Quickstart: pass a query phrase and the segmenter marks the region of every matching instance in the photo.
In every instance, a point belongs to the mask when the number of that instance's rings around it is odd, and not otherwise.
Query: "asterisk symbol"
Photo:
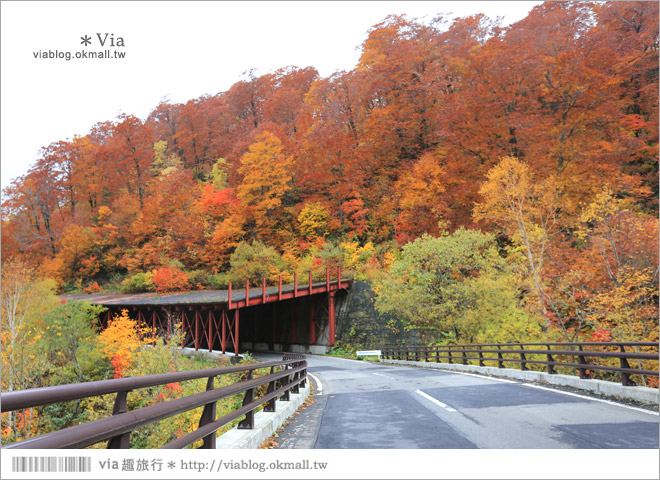
[[[84,46],[91,44],[91,37],[90,37],[86,35],[84,37],[80,37],[82,41],[81,40],[81,44],[84,44]]]
[[[171,461],[169,462],[168,463],[168,468],[172,469],[175,468],[176,464],[175,462]]]

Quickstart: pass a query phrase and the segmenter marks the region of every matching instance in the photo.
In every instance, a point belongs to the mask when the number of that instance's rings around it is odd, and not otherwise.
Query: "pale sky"
[[[87,134],[95,123],[114,119],[120,113],[132,114],[144,119],[163,97],[179,104],[202,95],[226,91],[251,67],[259,76],[286,66],[315,67],[323,78],[338,70],[350,70],[356,65],[361,45],[369,28],[391,14],[430,19],[440,13],[451,14],[450,19],[482,12],[492,18],[501,16],[505,25],[522,19],[538,2],[506,1],[480,2],[409,1],[277,2],[1,2],[1,181],[3,189],[15,178],[26,173],[37,158],[39,149],[53,142]],[[42,52],[65,52],[98,51],[107,49],[126,52],[124,59],[53,59],[34,58]],[[105,46],[100,47],[97,33],[108,34]],[[92,44],[86,48],[80,43],[84,34],[91,38]],[[122,37],[125,47],[110,47],[111,36],[116,45]]]

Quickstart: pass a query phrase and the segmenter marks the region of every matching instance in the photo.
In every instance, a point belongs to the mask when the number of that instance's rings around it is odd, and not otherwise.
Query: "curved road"
[[[315,402],[291,420],[278,439],[280,448],[363,449],[394,449],[541,448],[546,449],[571,448],[659,449],[659,427],[657,413],[520,382],[470,374],[390,365],[325,356],[308,355],[308,369],[316,389]],[[253,357],[265,360],[279,359],[282,355],[257,353]]]

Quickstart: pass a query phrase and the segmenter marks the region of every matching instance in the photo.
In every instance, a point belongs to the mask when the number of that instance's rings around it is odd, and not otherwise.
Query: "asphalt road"
[[[521,382],[467,374],[398,366],[324,356],[308,355],[308,369],[315,388],[314,403],[290,421],[278,438],[279,448],[358,449],[465,449],[473,448],[530,449],[599,449],[659,449],[659,417],[656,413],[545,388]],[[275,354],[254,354],[255,358],[266,360],[282,358]]]

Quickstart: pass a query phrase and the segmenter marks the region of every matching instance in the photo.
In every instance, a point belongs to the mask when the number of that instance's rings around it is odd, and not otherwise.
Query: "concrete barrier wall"
[[[573,376],[534,371],[526,371],[511,369],[503,369],[495,367],[485,367],[469,365],[398,360],[382,359],[381,362],[398,365],[405,365],[454,371],[477,373],[518,380],[539,381],[554,385],[566,386],[601,394],[635,400],[646,403],[659,404],[659,389],[637,386],[625,386],[612,382],[593,379],[583,379]]]
[[[300,388],[298,394],[290,393],[290,401],[276,401],[276,412],[267,412],[261,411],[256,413],[254,419],[254,428],[250,430],[240,430],[236,427],[222,435],[216,439],[216,449],[256,449],[266,440],[276,432],[298,409],[309,395],[311,391],[309,378],[308,377],[305,388]]]

